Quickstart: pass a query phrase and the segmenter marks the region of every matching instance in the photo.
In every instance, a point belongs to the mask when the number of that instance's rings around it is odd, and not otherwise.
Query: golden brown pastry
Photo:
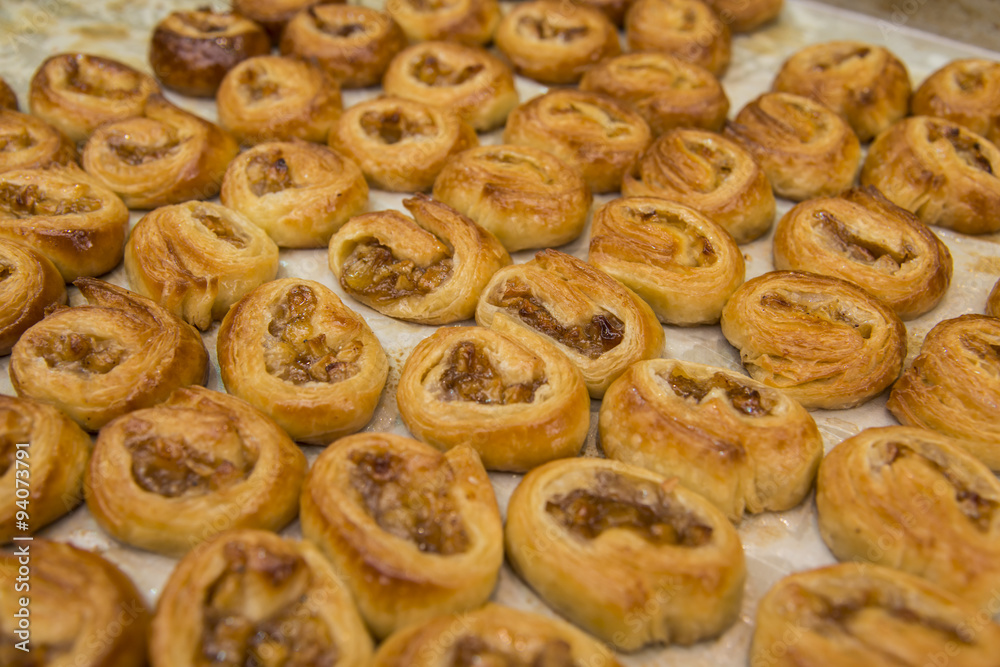
[[[406,46],[406,38],[401,28],[388,13],[362,6],[341,4],[323,4],[312,6],[296,15],[288,24],[281,39],[281,53],[319,64],[344,88],[359,88],[377,85],[393,57]]]
[[[437,177],[433,190],[434,197],[472,219],[496,236],[508,251],[559,246],[578,237],[584,228],[593,198],[590,190],[580,173],[548,152],[526,146],[504,145],[491,145],[469,149],[452,158]]]
[[[587,69],[604,58],[621,54],[621,46],[616,28],[601,11],[587,6],[551,0],[533,0],[517,3],[502,19],[495,33],[496,46],[511,63],[517,73],[545,84],[575,84]]]
[[[430,190],[437,176],[453,155],[479,144],[475,129],[453,111],[435,107],[420,101],[391,97],[381,97],[362,102],[349,108],[330,132],[329,144],[358,163],[370,183],[378,188],[395,192],[412,192]]]
[[[329,266],[347,294],[387,316],[425,324],[448,324],[473,317],[481,291],[496,271],[510,263],[510,256],[494,236],[457,211],[425,195],[420,194],[402,201],[413,219],[393,210],[374,212],[355,217],[332,237],[329,247]]]
[[[231,0],[232,7],[235,12],[248,18],[263,26],[270,37],[273,44],[278,45],[286,26],[293,17],[312,6],[334,4],[343,4],[341,0]]]
[[[13,349],[9,366],[12,385],[19,396],[33,398],[59,408],[87,430],[96,431],[113,418],[136,409],[152,406],[166,399],[176,388],[205,382],[208,356],[200,337],[194,329],[153,302],[122,288],[91,278],[80,278],[73,282],[90,305],[56,309],[24,333]]]
[[[886,407],[904,425],[930,429],[959,440],[964,447],[993,470],[1000,470],[1000,423],[997,419],[996,407],[1000,398],[1000,318],[969,314],[940,322],[926,335],[919,354],[893,387]]]
[[[235,140],[218,126],[183,110],[167,101],[162,95],[156,94],[149,98],[142,115],[106,124],[96,130],[84,146],[81,162],[85,170],[100,182],[120,196],[128,208],[149,209],[195,199],[210,199],[218,194],[223,174],[239,150]]]
[[[490,42],[501,18],[500,8],[497,0],[437,0],[429,2],[425,0],[390,0],[385,4],[386,10],[402,28],[410,42],[445,40],[471,46],[484,45]]]
[[[835,195],[851,187],[860,168],[861,152],[858,137],[840,116],[812,99],[787,93],[765,93],[745,106],[725,129],[726,136],[738,142],[754,156],[765,172],[776,194],[794,201],[801,201],[815,197]]]
[[[678,128],[669,131],[654,142],[626,173],[622,185],[622,194],[629,197],[644,196],[663,198],[694,208],[726,229],[739,244],[751,242],[767,232],[773,221],[776,205],[770,182],[756,159],[736,142],[715,133],[693,128]]]
[[[372,642],[343,582],[322,554],[308,542],[286,539],[270,532],[255,530],[237,530],[225,532],[187,555],[177,566],[164,588],[152,625],[150,658],[152,667],[194,667],[250,665],[280,665],[284,667],[367,667],[372,656]]]
[[[614,200],[596,210],[593,217],[588,262],[626,285],[650,305],[662,323],[685,326],[717,323],[726,302],[744,280],[745,264],[742,252],[727,231],[707,217],[684,205],[653,197],[628,197]]]
[[[915,116],[901,121],[883,133],[872,143],[861,173],[861,184],[876,186],[892,202],[914,213],[926,224],[940,226],[967,234],[979,234],[1000,231],[1000,149],[983,137],[951,121],[923,116]]]
[[[64,280],[55,265],[43,255],[30,247],[0,236],[0,355],[7,355],[25,330],[43,318],[45,311],[54,304],[65,304],[67,297]]]
[[[513,567],[551,607],[602,640],[628,652],[657,642],[687,645],[718,635],[736,620],[739,613],[746,571],[742,546],[736,531],[724,515],[704,497],[677,485],[677,480],[631,465],[592,457],[551,462],[528,473],[512,494],[508,508],[504,542]]]
[[[16,95],[7,82],[0,76],[0,109],[5,109],[15,111],[19,109],[18,101]]]
[[[763,25],[777,18],[783,8],[784,0],[707,0],[707,4],[718,13],[721,21],[729,26],[730,30],[735,33],[743,33],[750,32]]]
[[[852,41],[834,41],[807,46],[795,53],[784,63],[773,84],[773,90],[808,97],[826,106],[843,117],[863,142],[868,142],[882,131],[907,115],[911,86],[906,67],[896,56],[883,47]]]
[[[73,164],[62,168],[19,170],[0,173],[0,237],[24,243],[43,255],[53,263],[68,283],[80,276],[102,275],[116,267],[121,261],[130,213],[120,198]]]
[[[502,525],[492,486],[477,454],[465,445],[442,454],[427,444],[388,433],[362,433],[343,438],[326,449],[316,460],[307,477],[301,500],[301,520],[304,537],[317,544],[344,579],[373,635],[382,639],[400,627],[425,621],[442,614],[472,610],[484,604],[493,590],[503,558]]]
[[[728,98],[718,79],[702,67],[666,53],[649,52],[645,53],[631,53],[604,60],[588,70],[580,81],[580,90],[604,93],[633,108],[645,119],[655,137],[677,127],[695,127],[718,132],[724,125],[730,106]]]
[[[1000,318],[1000,280],[994,285],[994,286],[988,298],[985,313],[990,316]]]
[[[511,110],[517,105],[519,100],[510,68],[505,63],[482,48],[440,41],[415,44],[400,52],[390,63],[383,80],[383,89],[388,95],[415,100],[454,111],[478,131],[488,131],[502,126]]]
[[[664,52],[702,67],[720,78],[727,70],[731,57],[731,35],[729,26],[704,2],[697,0],[636,0],[627,13],[625,19],[626,42],[630,51],[644,51]]]
[[[126,245],[124,263],[130,286],[138,293],[155,301],[178,317],[202,330],[223,317],[232,305],[257,286],[274,278],[278,269],[278,248],[262,229],[237,212],[210,202],[191,201],[183,204],[158,208],[144,216],[135,226]]]
[[[43,539],[36,539],[27,546],[30,573],[27,580],[15,585],[25,568],[21,547],[0,556],[0,579],[10,583],[0,596],[0,636],[5,637],[0,647],[0,664],[11,666],[140,667],[146,665],[147,635],[149,628],[149,613],[137,587],[112,563],[98,555],[70,545]],[[27,611],[29,628],[25,635],[16,615]],[[30,652],[23,651],[16,646],[22,641]]]
[[[552,249],[537,252],[533,260],[499,270],[483,291],[476,312],[477,323],[521,341],[532,349],[542,345],[550,345],[563,352],[582,371],[590,396],[600,399],[609,385],[634,362],[660,356],[664,343],[664,332],[653,311],[639,296],[605,273],[574,257]]]
[[[440,329],[417,345],[403,365],[395,398],[403,421],[414,436],[444,451],[466,444],[477,450],[486,469],[523,472],[550,460],[578,455],[587,435],[590,419],[590,399],[582,375],[566,356],[549,346],[532,347],[511,336],[481,327],[452,327]]]
[[[886,304],[854,284],[835,278],[804,272],[774,271],[748,281],[739,288],[724,308],[721,319],[722,332],[732,345],[740,350],[742,363],[754,379],[782,390],[809,409],[843,409],[861,405],[887,388],[899,375],[907,347],[905,326]]]
[[[380,646],[372,667],[477,667],[481,665],[520,667],[557,667],[583,665],[590,667],[622,667],[611,652],[600,643],[564,621],[491,603],[476,611],[440,617],[395,633]]]
[[[601,11],[615,26],[621,28],[626,13],[635,0],[570,0],[575,4],[590,7]]]
[[[0,109],[0,172],[22,169],[43,168],[53,165],[64,165],[75,161],[77,154],[75,145],[61,132],[36,116]]]
[[[624,172],[651,143],[650,128],[638,113],[609,97],[602,94],[568,89],[557,89],[522,104],[511,112],[503,136],[504,143],[533,147],[548,151],[582,173],[584,179],[595,194],[620,190]]]
[[[258,23],[236,13],[212,11],[209,7],[195,10],[173,12],[159,22],[153,30],[149,48],[149,60],[154,73],[164,86],[186,95],[201,97],[213,97],[226,73],[241,61],[251,57],[269,54],[271,49],[270,37]]]
[[[264,283],[233,306],[226,315],[219,330],[217,346],[221,375],[227,391],[243,399],[272,418],[296,441],[321,445],[359,430],[369,421],[377,405],[388,374],[388,358],[375,335],[363,319],[344,305],[333,291],[319,283],[295,278],[286,278]]]
[[[53,56],[44,61],[31,80],[29,95],[31,112],[58,129],[75,142],[83,142],[102,124],[142,114],[148,97],[161,91],[154,78],[112,59],[77,53],[66,53]]]
[[[953,61],[930,75],[913,94],[910,103],[911,112],[915,115],[933,116],[946,119],[964,126],[994,143],[1000,142],[1000,62],[982,59],[962,59]]]
[[[939,656],[950,667],[989,667],[995,664],[1000,647],[1000,628],[973,606],[962,601],[949,592],[919,578],[881,566],[850,563],[792,574],[779,581],[763,598],[757,610],[755,628],[749,659],[750,664],[780,667],[824,666],[829,667],[854,667],[861,665],[904,667],[923,667]]]
[[[275,56],[259,56],[242,61],[224,77],[217,92],[216,99],[220,123],[245,146],[269,141],[288,140],[296,138],[317,142],[324,142],[341,115],[342,104],[339,84],[318,66],[300,60]]]
[[[778,224],[773,245],[775,269],[809,271],[854,282],[890,306],[902,320],[912,319],[933,309],[943,297],[949,286],[952,274],[952,258],[947,246],[913,214],[891,203],[873,186],[846,191],[837,197],[820,198],[801,203],[789,211]]]

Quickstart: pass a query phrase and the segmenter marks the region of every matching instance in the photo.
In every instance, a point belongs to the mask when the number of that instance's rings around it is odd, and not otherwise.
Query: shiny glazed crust
[[[777,18],[783,8],[784,0],[707,0],[707,4],[719,15],[721,20],[728,25],[733,33],[743,33],[750,32],[763,25]]]
[[[910,103],[912,114],[939,117],[963,125],[972,131],[985,137],[995,144],[1000,142],[1000,62],[980,59],[963,59],[953,61],[930,75],[914,93]]]
[[[0,237],[0,269],[3,273],[3,278],[0,282],[0,348],[0,355],[7,355],[25,330],[42,319],[47,308],[56,304],[65,304],[67,297],[64,281],[54,264],[43,255],[25,245]]]
[[[731,56],[731,30],[708,5],[698,0],[636,0],[627,13],[625,19],[626,42],[630,51],[664,52],[702,67],[718,77],[722,76],[728,68]]]
[[[988,298],[985,313],[990,316],[1000,318],[1000,280],[999,280],[994,286]]]
[[[490,43],[501,18],[500,6],[496,0],[447,0],[440,2],[425,2],[421,0],[387,0],[385,9],[402,28],[410,42],[444,40],[472,46]]]
[[[5,109],[14,111],[18,111],[19,107],[16,95],[4,79],[0,76],[0,109]]]
[[[342,0],[230,0],[234,12],[247,17],[264,27],[276,47],[279,43],[285,28],[291,19],[301,12],[315,5],[343,4]]]
[[[74,144],[61,132],[38,117],[0,108],[0,172],[22,169],[44,168],[54,165],[65,165],[76,160],[77,152]]]

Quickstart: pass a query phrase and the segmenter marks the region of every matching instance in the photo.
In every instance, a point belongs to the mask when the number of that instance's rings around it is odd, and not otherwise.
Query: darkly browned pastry
[[[501,18],[500,8],[497,0],[388,0],[385,6],[390,15],[397,21],[411,42],[444,40],[469,45],[484,45],[490,42]]]
[[[844,117],[862,142],[868,142],[883,130],[907,115],[911,87],[908,73],[904,64],[889,51],[883,47],[852,41],[835,41],[807,46],[794,54],[784,63],[773,84],[773,90],[809,97]]]
[[[357,5],[326,4],[313,6],[296,15],[285,29],[281,42],[281,53],[314,62],[322,67],[344,88],[356,88],[377,85],[393,57],[406,46],[406,38],[401,29],[388,13]]]
[[[665,53],[649,52],[645,53],[631,53],[604,60],[588,70],[580,81],[580,90],[604,93],[634,108],[648,123],[655,137],[675,127],[696,127],[714,131],[722,130],[729,110],[729,101],[718,79],[705,69],[695,64]]]
[[[989,296],[985,310],[986,314],[993,317],[1000,318],[1000,280],[994,285],[994,286]]]
[[[293,17],[302,11],[316,5],[342,4],[342,0],[231,0],[232,7],[235,12],[252,20],[264,27],[270,37],[273,44],[278,45],[286,26]]]
[[[742,33],[749,32],[775,19],[779,15],[784,4],[784,0],[706,0],[707,4],[718,13],[721,21],[729,26],[730,30],[735,33]]]
[[[891,203],[876,188],[870,187],[847,190],[837,197],[813,199],[799,204],[789,211],[778,224],[773,243],[774,268],[808,271],[855,282],[888,304],[901,319],[908,320],[930,311],[942,299],[950,284],[952,273],[952,258],[947,246],[913,214]]]
[[[41,319],[48,308],[55,304],[65,304],[67,297],[64,280],[55,265],[43,255],[30,247],[0,236],[0,356],[8,354],[23,332]]]
[[[76,160],[77,154],[75,145],[61,132],[38,117],[7,110],[0,109],[0,172],[21,169],[44,168],[53,165],[64,165]]]
[[[16,95],[4,79],[0,76],[0,109],[5,109],[15,111],[19,110],[18,101]]]
[[[940,117],[962,125],[985,137],[995,144],[1000,143],[1000,62],[981,59],[964,59],[954,61],[931,74],[914,93],[910,102],[912,114]]]
[[[75,142],[83,142],[102,124],[142,114],[148,96],[161,91],[154,78],[124,64],[107,58],[76,53],[69,53],[49,57],[35,73],[30,84],[29,100],[32,113],[38,116],[61,131]]]
[[[250,57],[269,54],[271,48],[270,39],[260,25],[245,17],[231,12],[217,12],[207,8],[173,12],[155,26],[150,42],[149,59],[154,73],[164,86],[186,95],[201,97],[213,97],[225,74],[238,63]]]
[[[731,30],[708,5],[698,0],[637,0],[628,11],[625,20],[626,40],[630,51],[645,51],[664,52],[703,67],[719,78],[725,73],[731,58]]]
[[[669,131],[654,142],[626,173],[622,186],[624,196],[645,196],[663,198],[692,207],[726,229],[738,243],[747,243],[768,232],[774,217],[776,204],[771,185],[761,166],[751,154],[737,143],[718,134],[693,128],[678,128]]]
[[[1000,149],[985,138],[956,123],[947,120],[916,115],[901,121],[878,136],[871,146],[861,173],[861,184],[876,186],[890,201],[914,213],[926,224],[944,227],[966,234],[992,233],[1000,230]]]
[[[765,172],[776,194],[794,201],[838,194],[852,185],[860,167],[861,152],[858,137],[844,120],[834,112],[812,99],[788,93],[766,93],[746,105],[725,128],[725,133],[753,154]]]
[[[556,0],[534,0],[517,4],[501,21],[495,35],[496,47],[512,62],[515,72],[544,83],[553,84],[568,84],[577,82],[586,70],[604,58],[621,53],[618,32],[604,14],[597,9]]]

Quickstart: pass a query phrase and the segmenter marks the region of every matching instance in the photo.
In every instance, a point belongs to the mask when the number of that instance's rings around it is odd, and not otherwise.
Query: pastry
[[[663,52],[705,68],[717,77],[721,77],[727,69],[731,59],[731,35],[729,26],[721,20],[708,4],[699,0],[636,0],[627,13],[625,19],[625,34],[629,51],[646,52]]]
[[[359,88],[377,85],[393,57],[406,46],[406,38],[402,30],[389,14],[368,7],[342,4],[320,4],[298,13],[289,23],[281,39],[281,53],[319,64],[344,88]]]
[[[582,372],[590,395],[600,399],[609,385],[634,362],[659,356],[664,346],[664,332],[651,308],[633,292],[605,273],[574,257],[552,249],[537,252],[533,261],[504,268],[497,272],[483,290],[476,311],[477,323],[510,336],[531,347],[550,345],[565,353]]]
[[[209,7],[195,10],[173,12],[159,22],[154,28],[149,47],[149,61],[154,73],[163,85],[182,94],[198,97],[214,97],[225,74],[237,64],[247,58],[269,54],[271,49],[270,37],[258,23],[236,13],[212,11]]]
[[[912,114],[939,117],[963,125],[972,131],[985,137],[995,144],[1000,143],[1000,62],[982,59],[964,59],[951,62],[929,76],[914,93],[910,102]]]
[[[278,248],[265,232],[239,213],[220,205],[208,202],[193,201],[182,204],[161,207],[143,217],[135,226],[126,245],[124,263],[130,286],[138,293],[155,301],[181,319],[205,331],[214,320],[221,319],[233,304],[255,287],[274,278],[278,269]]]
[[[730,106],[728,98],[718,79],[702,67],[669,54],[658,52],[626,54],[604,60],[588,70],[580,81],[580,90],[605,94],[633,108],[645,119],[655,137],[677,127],[693,127],[719,132],[724,125]]]
[[[651,143],[651,133],[649,127],[639,114],[611,98],[601,94],[568,89],[557,89],[522,104],[511,111],[503,136],[504,143],[533,147],[548,151],[571,166],[579,169],[588,185],[594,193],[614,192],[620,189],[623,175],[630,165]]]
[[[782,390],[809,409],[845,409],[863,404],[886,389],[899,375],[907,347],[905,326],[886,304],[854,284],[835,278],[804,272],[774,271],[748,281],[739,288],[724,308],[721,319],[722,332],[731,344],[740,350],[741,361],[754,379]]]
[[[745,264],[742,252],[726,230],[705,216],[682,204],[650,197],[628,197],[611,201],[595,211],[592,222],[588,261],[632,290],[650,305],[662,323],[685,326],[716,323],[726,302],[744,280]]]
[[[736,523],[745,512],[782,511],[796,507],[810,490],[823,453],[823,442],[813,418],[800,404],[778,390],[733,371],[672,359],[659,359],[634,363],[608,390],[600,407],[599,426],[601,447],[609,458],[648,469],[663,475],[676,477],[682,485],[704,496]]]
[[[296,441],[321,445],[359,430],[369,421],[377,405],[387,378],[389,361],[378,339],[362,318],[344,305],[333,291],[319,283],[295,278],[286,278],[265,283],[240,300],[226,315],[219,330],[217,345],[221,376],[227,391],[243,399],[272,418]]]
[[[914,213],[926,224],[939,226],[967,234],[979,234],[1000,231],[1000,149],[983,137],[951,121],[923,116],[915,116],[901,121],[883,133],[872,143],[861,173],[861,184],[877,186],[890,201]]]
[[[707,4],[718,13],[721,21],[729,26],[730,30],[735,33],[743,33],[750,32],[765,24],[777,18],[783,8],[784,0],[707,0]]]
[[[386,316],[426,324],[447,324],[472,317],[481,291],[496,271],[510,263],[510,257],[496,238],[463,215],[424,194],[403,200],[403,205],[411,212],[412,219],[394,210],[375,212],[355,217],[332,237],[329,247],[329,265],[346,293]]]
[[[579,172],[548,152],[526,146],[504,145],[490,145],[470,149],[455,156],[447,163],[435,181],[433,191],[434,197],[472,219],[496,236],[508,251],[559,246],[577,238],[584,228],[593,198],[589,188]]]
[[[478,139],[474,129],[453,111],[434,107],[424,102],[392,97],[381,97],[359,103],[348,109],[330,133],[329,142],[331,146],[357,162],[371,184],[378,188],[395,192],[412,192],[429,190],[442,169],[452,156],[478,144]]]
[[[5,109],[15,111],[19,109],[18,101],[16,95],[7,82],[0,76],[0,109]]]
[[[502,525],[492,486],[477,454],[465,445],[442,454],[429,445],[386,432],[351,435],[334,443],[317,458],[308,475],[301,499],[301,520],[304,537],[317,544],[343,578],[374,636],[381,638],[406,625],[427,621],[442,614],[472,610],[484,604],[493,590],[503,558]]]
[[[862,142],[867,142],[894,123],[907,115],[911,87],[908,73],[904,64],[889,51],[882,47],[854,41],[834,41],[807,46],[794,54],[783,64],[773,83],[773,90],[809,97],[843,116]]]
[[[25,330],[43,318],[45,311],[53,305],[66,303],[67,295],[63,278],[54,264],[43,255],[30,247],[0,236],[0,316],[0,355],[7,355]]]
[[[75,161],[77,154],[75,145],[61,132],[36,116],[0,109],[0,172],[4,172],[19,169],[43,168],[55,165],[65,165]]]
[[[154,78],[112,59],[78,53],[65,53],[49,57],[35,73],[30,83],[29,100],[32,113],[61,131],[74,142],[84,142],[100,125],[142,114],[148,97],[161,91]]]
[[[499,3],[495,0],[452,0],[433,2],[427,2],[423,0],[390,0],[385,4],[386,10],[402,28],[410,42],[445,40],[472,46],[490,43],[501,18]]]
[[[655,642],[687,645],[718,635],[736,620],[739,613],[746,571],[742,545],[735,529],[718,509],[703,497],[677,485],[676,480],[641,468],[603,459],[581,458],[552,462],[527,473],[510,498],[504,540],[512,566],[552,608],[599,638],[629,652]]]
[[[388,95],[420,101],[436,106],[453,110],[478,131],[489,131],[503,125],[510,111],[517,105],[519,100],[510,68],[505,63],[482,48],[446,42],[424,42],[413,45],[399,53],[390,63],[383,80],[383,89]]]
[[[570,84],[578,82],[585,71],[604,58],[621,54],[618,32],[615,27],[601,11],[585,6],[551,0],[532,0],[516,4],[500,21],[494,38],[497,48],[512,64],[515,72],[545,84]]]
[[[769,180],[757,160],[735,141],[715,133],[693,128],[677,128],[667,132],[654,142],[626,173],[622,185],[622,194],[629,197],[642,196],[663,198],[692,207],[723,227],[741,244],[755,240],[768,231],[775,215],[776,203]]]
[[[512,336],[481,327],[450,327],[440,329],[417,345],[403,365],[396,394],[396,400],[402,420],[415,437],[444,451],[466,444],[476,450],[487,469],[523,472],[550,460],[578,455],[587,435],[590,419],[590,399],[582,375],[566,356],[548,346],[533,348]]]
[[[283,31],[290,20],[299,13],[317,5],[342,4],[340,0],[231,0],[233,11],[254,21],[264,27],[275,46],[279,44]]]
[[[1000,318],[1000,279],[994,286],[988,298],[985,314],[996,318]]]
[[[626,13],[635,0],[571,0],[575,4],[584,6],[599,10],[617,27],[621,27]]]
[[[320,67],[300,60],[275,56],[258,56],[243,61],[234,67],[223,79],[217,92],[216,99],[220,123],[245,146],[271,141],[290,140],[296,138],[317,142],[324,142],[341,115],[342,103],[339,85]]]
[[[372,656],[372,642],[342,581],[322,554],[308,542],[286,539],[267,531],[235,530],[224,533],[188,554],[176,567],[163,590],[152,625],[150,657],[152,667],[187,667],[209,665],[281,665],[285,667],[367,667]]]
[[[88,430],[96,431],[113,418],[136,409],[152,406],[164,400],[178,387],[203,383],[206,377],[208,356],[200,337],[194,329],[153,302],[122,288],[91,278],[80,278],[73,282],[90,305],[56,309],[25,332],[13,348],[9,366],[11,382],[18,395],[54,405]]]
[[[0,173],[0,237],[28,245],[51,261],[66,281],[70,282],[81,276],[101,275],[115,268],[121,261],[129,219],[129,211],[118,196],[85,173],[72,163],[62,168],[19,170]]]
[[[909,320],[932,310],[943,297],[949,286],[952,274],[952,258],[947,246],[914,215],[888,201],[876,188],[870,186],[847,191],[836,197],[819,198],[798,204],[781,219],[775,233],[773,247],[775,268],[814,272],[855,282],[890,306],[901,319]]]
[[[237,144],[231,136],[216,125],[174,106],[160,94],[149,97],[142,115],[106,124],[96,130],[84,146],[81,162],[85,170],[98,181],[119,195],[129,208],[149,209],[195,199],[210,199],[218,194],[222,177],[229,163],[238,153]]]
[[[939,322],[925,337],[919,354],[893,387],[887,405],[891,413],[904,425],[930,429],[959,440],[964,447],[993,470],[1000,470],[1000,425],[995,416],[1000,393],[1000,319],[981,315],[964,315]]]

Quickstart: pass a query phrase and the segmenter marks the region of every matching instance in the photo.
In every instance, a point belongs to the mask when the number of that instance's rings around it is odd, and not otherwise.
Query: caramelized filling
[[[659,63],[649,63],[641,62],[621,65],[622,70],[640,79],[647,79],[651,75],[658,78],[657,83],[661,84],[669,82],[669,87],[674,90],[694,90],[704,87],[704,82],[691,79],[672,67],[664,66]]]
[[[16,456],[16,445],[20,443],[30,443],[32,423],[28,417],[12,409],[2,408],[0,412],[0,477],[5,476],[13,464]]]
[[[32,135],[26,129],[19,132],[6,133],[0,136],[0,152],[4,152],[8,153],[22,151],[32,147],[37,144]]]
[[[994,175],[993,166],[991,162],[984,152],[981,143],[968,134],[964,132],[958,127],[933,123],[928,126],[928,141],[933,143],[942,139],[950,143],[959,159],[972,168]]]
[[[979,336],[968,334],[962,334],[960,337],[961,344],[969,351],[992,369],[995,375],[1000,376],[1000,345],[994,342],[991,342]]]
[[[75,58],[71,58],[66,61],[66,86],[71,90],[78,93],[115,100],[119,100],[136,96],[139,92],[139,76],[131,71],[117,67],[108,68],[106,65],[80,66],[80,62]]]
[[[246,173],[252,191],[257,198],[265,195],[285,190],[292,186],[292,180],[288,163],[280,154],[280,151],[272,154],[257,154],[247,164]]]
[[[769,415],[773,407],[773,403],[753,388],[739,383],[727,376],[720,373],[714,373],[710,379],[699,381],[682,374],[675,369],[665,379],[676,396],[686,399],[692,399],[699,404],[708,394],[717,389],[721,390],[727,397],[734,409],[748,416],[756,417]]]
[[[116,341],[87,334],[74,333],[61,334],[50,340],[39,351],[49,368],[59,367],[65,371],[84,375],[105,374],[110,372],[129,355]]]
[[[13,183],[5,182],[0,184],[0,211],[10,217],[21,219],[37,216],[54,216],[71,215],[96,211],[100,209],[102,205],[100,199],[92,197],[79,197],[71,199],[57,199],[49,197],[39,186],[33,184],[20,186]]]
[[[238,249],[246,248],[247,240],[241,235],[238,229],[228,221],[201,208],[195,208],[191,214],[192,218],[218,239]]]
[[[821,111],[796,102],[772,99],[774,113],[762,110],[760,116],[764,119],[764,124],[772,128],[777,134],[792,136],[799,142],[803,144],[808,144],[823,136],[827,129],[825,121]]]
[[[443,400],[448,401],[459,400],[487,404],[496,404],[503,405],[533,402],[535,391],[546,381],[540,378],[528,383],[506,384],[501,375],[492,365],[489,358],[472,341],[463,341],[456,346],[449,357],[447,369],[442,373],[439,384]]]
[[[712,171],[712,181],[699,183],[699,191],[705,193],[711,192],[719,188],[730,176],[736,170],[734,157],[730,153],[722,151],[706,143],[683,140],[684,148],[690,153],[702,159]]]
[[[212,34],[227,31],[235,22],[235,17],[231,14],[220,14],[209,11],[195,11],[193,12],[182,12],[179,16],[180,21],[198,32],[211,35]]]
[[[824,72],[834,68],[840,67],[852,60],[856,59],[860,60],[865,58],[871,53],[871,49],[866,47],[862,47],[845,52],[834,54],[814,64],[811,68],[814,71]]]
[[[653,209],[644,210],[625,206],[621,212],[641,224],[662,226],[671,231],[675,237],[672,242],[660,244],[651,244],[644,250],[648,252],[647,262],[669,269],[674,265],[689,267],[702,267],[714,265],[718,261],[718,257],[710,240],[691,227],[680,217],[670,212]]]
[[[916,258],[915,252],[907,246],[901,251],[871,241],[856,234],[831,212],[822,210],[813,215],[816,220],[815,227],[829,243],[841,253],[846,255],[853,261],[869,265],[877,265],[894,274],[902,265]]]
[[[419,11],[433,12],[436,11],[453,6],[456,3],[452,0],[403,0],[409,5]]]
[[[414,295],[425,295],[436,289],[451,276],[452,261],[450,257],[425,267],[417,266],[413,261],[397,259],[389,248],[373,240],[356,246],[344,264],[340,282],[344,289],[356,295],[364,296],[376,303],[383,304]]]
[[[461,85],[485,69],[482,64],[474,64],[458,69],[452,68],[433,55],[427,54],[411,65],[411,75],[420,82],[429,86],[454,86]]]
[[[264,71],[251,67],[243,71],[239,83],[239,88],[245,97],[252,102],[257,102],[270,97],[280,96],[281,90],[281,86],[272,80]]]
[[[760,303],[762,307],[789,311],[828,321],[832,323],[840,323],[850,325],[862,338],[869,339],[872,333],[872,325],[866,322],[858,321],[842,308],[837,300],[833,299],[818,298],[814,295],[789,295],[770,292],[761,296]],[[811,298],[816,303],[809,303]]]
[[[529,34],[533,37],[540,40],[554,40],[564,43],[572,42],[584,36],[590,31],[586,25],[576,25],[570,26],[553,24],[546,16],[541,17],[523,16],[518,22],[518,32],[522,34]]]
[[[560,639],[549,639],[533,652],[516,649],[512,646],[507,650],[488,644],[479,637],[467,635],[456,641],[450,667],[576,667],[569,643]]]
[[[422,114],[416,118],[397,109],[390,112],[383,112],[371,110],[364,112],[360,119],[360,124],[363,131],[370,137],[388,145],[393,145],[405,139],[431,137],[437,136],[437,127],[430,115]]]
[[[563,105],[552,107],[551,111],[554,115],[571,114],[577,114],[582,120],[600,128],[608,138],[615,138],[630,134],[630,126],[621,118],[615,115],[606,109],[589,103],[570,102]]]
[[[0,260],[0,283],[8,279],[14,275],[17,271],[16,267],[4,261]]]
[[[543,166],[528,158],[508,153],[494,152],[481,154],[480,159],[495,164],[522,170],[529,169],[546,185],[552,184],[554,180],[551,175],[547,172]],[[488,184],[486,186],[488,189],[492,184]]]
[[[139,166],[162,159],[176,152],[180,144],[178,140],[169,137],[163,145],[152,145],[148,146],[135,143],[127,135],[115,134],[107,139],[107,145],[118,157],[122,161],[132,166]]]
[[[334,23],[326,20],[316,12],[316,5],[313,5],[307,10],[317,29],[326,34],[334,37],[343,38],[348,38],[360,33],[366,33],[367,29],[364,25],[357,23]]]
[[[132,478],[145,491],[169,498],[198,496],[228,488],[244,480],[249,472],[246,462],[241,460],[235,461],[194,449],[185,440],[166,437],[140,437],[126,442],[125,446],[132,453]]]
[[[975,94],[982,90],[985,86],[985,80],[983,71],[978,69],[973,70],[960,70],[955,72],[954,79],[957,87],[963,92],[969,94]]]

